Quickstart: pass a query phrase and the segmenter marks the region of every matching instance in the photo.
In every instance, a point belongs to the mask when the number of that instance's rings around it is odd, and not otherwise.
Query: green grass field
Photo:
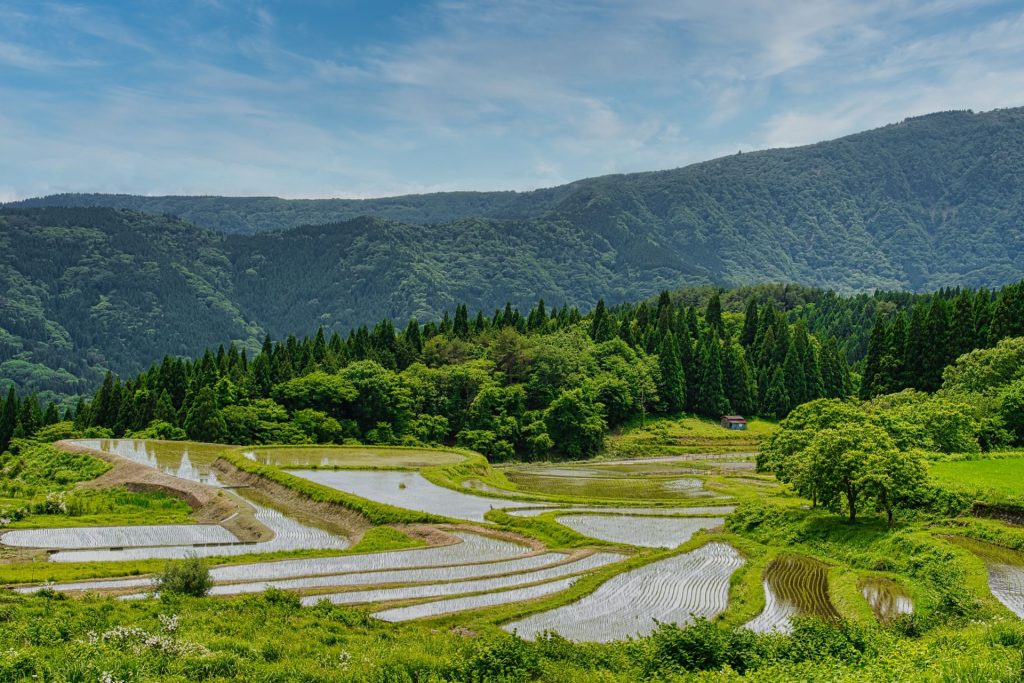
[[[929,474],[940,485],[969,492],[987,503],[1024,503],[1024,451],[1017,456],[993,459],[936,462],[931,464]]]
[[[717,421],[688,417],[678,418],[666,417],[646,420],[643,425],[636,421],[626,426],[620,433],[609,435],[605,441],[605,453],[603,457],[612,458],[651,457],[671,455],[744,453],[757,451],[762,440],[778,428],[776,423],[755,418],[749,420],[747,430],[729,430],[722,428]]]

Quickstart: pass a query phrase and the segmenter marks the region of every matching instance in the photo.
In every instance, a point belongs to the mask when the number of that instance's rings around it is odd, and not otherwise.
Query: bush
[[[163,594],[178,594],[199,597],[205,596],[209,591],[212,585],[212,580],[206,563],[198,557],[191,556],[181,561],[175,562],[168,562],[163,573],[159,575],[156,582],[158,590]]]

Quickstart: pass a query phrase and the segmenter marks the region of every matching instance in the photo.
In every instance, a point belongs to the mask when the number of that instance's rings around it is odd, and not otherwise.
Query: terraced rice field
[[[477,496],[449,489],[433,484],[417,472],[392,471],[326,470],[292,470],[293,474],[317,483],[375,501],[395,506],[457,519],[481,522],[488,511],[498,508],[515,507],[536,507],[538,503],[528,503]]]
[[[219,487],[223,486],[210,467],[222,451],[233,447],[221,445],[190,442],[170,442],[129,439],[82,439],[73,442],[82,447],[114,453],[132,461],[147,465],[165,473],[179,478]]]
[[[394,608],[374,613],[372,616],[390,622],[398,622],[437,616],[452,613],[526,601],[552,595],[570,588],[580,577],[570,577],[545,583],[505,591],[446,599],[404,607]]]
[[[881,624],[890,623],[901,615],[913,613],[913,604],[909,594],[902,586],[894,581],[883,578],[865,578],[859,584],[859,590],[871,607],[876,617]]]
[[[551,552],[494,562],[414,569],[394,569],[372,572],[348,573],[254,582],[225,584],[214,586],[210,594],[219,595],[234,595],[259,592],[271,587],[283,590],[298,590],[419,583],[435,583],[487,577],[531,570],[566,561],[567,554]]]
[[[239,542],[237,538],[223,527],[214,524],[89,527],[77,527],[15,530],[4,533],[0,540],[4,544],[9,546],[54,549],[75,549],[191,545],[207,543],[231,544]]]
[[[234,584],[281,579],[362,573],[361,581],[367,580],[366,573],[426,567],[472,567],[525,555],[530,551],[524,546],[491,536],[460,531],[453,534],[459,542],[449,545],[415,549],[330,557],[272,561],[220,566],[211,568],[210,575],[215,584]],[[54,590],[72,592],[147,588],[152,580],[143,576],[121,579],[72,582],[53,585]],[[27,593],[37,591],[39,587],[24,587],[16,590]],[[384,574],[381,579],[391,582],[391,575]]]
[[[1008,548],[976,540],[959,537],[951,537],[950,540],[978,555],[985,563],[987,570],[989,587],[994,597],[1020,618],[1024,619],[1024,556]]]
[[[694,551],[656,562],[614,577],[603,584],[593,593],[573,603],[505,625],[504,629],[530,639],[547,630],[555,631],[570,640],[606,642],[649,634],[656,626],[655,622],[687,624],[696,616],[711,618],[728,608],[730,576],[745,562],[736,550],[727,544],[711,542]]]
[[[588,537],[636,546],[670,548],[676,547],[688,541],[697,531],[721,526],[724,522],[724,518],[710,517],[653,517],[618,515],[576,514],[558,515],[558,522]]]
[[[496,577],[432,584],[365,590],[304,597],[302,604],[311,605],[323,600],[338,604],[348,604],[386,602],[490,592],[520,587],[539,582],[545,582],[592,570],[623,559],[621,555],[610,553],[596,553],[585,557],[542,569]]]
[[[413,469],[427,466],[460,463],[466,458],[455,452],[419,449],[340,447],[319,447],[275,448],[255,448],[244,451],[243,455],[262,464],[283,467],[356,467],[363,468],[386,467],[401,467]]]
[[[302,523],[275,510],[248,500],[256,511],[256,518],[274,532],[274,537],[267,541],[254,543],[221,543],[202,541],[202,545],[177,545],[99,550],[66,550],[50,554],[50,562],[64,562],[124,561],[154,559],[179,559],[192,555],[200,557],[239,555],[243,554],[315,548],[340,550],[350,547],[348,539]]]
[[[721,506],[664,507],[609,507],[587,506],[559,506],[555,508],[528,508],[509,510],[507,514],[523,517],[532,517],[554,511],[576,514],[581,513],[593,513],[650,516],[669,516],[678,515],[687,516],[710,515],[727,515],[735,511],[735,505],[723,505]]]
[[[716,497],[721,494],[703,489],[703,480],[691,477],[670,476],[666,477],[616,475],[583,468],[554,468],[536,468],[528,470],[510,470],[505,473],[508,479],[516,485],[520,491],[539,494],[617,500],[665,500]]]
[[[765,607],[761,614],[746,624],[746,627],[757,633],[776,631],[786,633],[791,631],[790,617],[815,615],[828,620],[838,620],[839,615],[830,601],[828,593],[827,566],[816,560],[803,556],[787,555],[778,557],[769,564],[764,573]]]

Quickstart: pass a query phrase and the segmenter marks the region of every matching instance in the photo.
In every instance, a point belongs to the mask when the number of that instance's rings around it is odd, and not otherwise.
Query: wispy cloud
[[[809,143],[938,109],[1024,105],[1024,14],[1016,1],[921,0],[697,1],[443,0],[401,8],[314,2],[195,0],[165,10],[159,3],[87,4],[11,0],[0,7],[0,158],[0,189],[8,198],[61,190],[363,196],[447,189],[528,189],[597,174],[671,167],[742,149]]]

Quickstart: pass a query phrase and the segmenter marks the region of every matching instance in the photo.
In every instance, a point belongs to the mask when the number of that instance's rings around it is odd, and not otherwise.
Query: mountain
[[[122,195],[60,195],[14,203],[8,206],[104,206],[173,215],[218,232],[248,234],[285,230],[305,224],[331,224],[366,215],[416,226],[446,224],[445,233],[469,229],[460,242],[469,253],[486,247],[473,242],[481,225],[518,234],[573,232],[573,240],[591,245],[586,256],[596,257],[616,275],[623,293],[648,293],[644,284],[651,275],[668,282],[704,281],[731,285],[773,280],[860,291],[878,288],[932,289],[949,285],[990,286],[1020,279],[1024,263],[1024,107],[983,113],[947,112],[908,119],[898,124],[810,146],[734,155],[669,171],[599,177],[535,192],[446,193],[367,200],[285,200],[273,198],[145,197]],[[434,251],[429,242],[439,231],[425,230],[423,249]]]
[[[370,200],[283,200],[274,198],[142,197],[123,195],[63,195],[8,204],[0,212],[0,375],[22,385],[71,393],[107,368],[133,373],[165,352],[192,354],[211,344],[234,340],[251,345],[264,334],[310,333],[320,325],[340,332],[381,318],[433,320],[460,303],[490,311],[508,301],[524,308],[542,297],[550,304],[590,307],[601,297],[613,304],[696,283],[732,286],[763,282],[793,282],[851,293],[879,289],[928,290],[950,286],[996,286],[1024,278],[1024,108],[981,113],[949,112],[934,114],[816,145],[736,155],[669,171],[599,177],[536,192],[449,193]]]

